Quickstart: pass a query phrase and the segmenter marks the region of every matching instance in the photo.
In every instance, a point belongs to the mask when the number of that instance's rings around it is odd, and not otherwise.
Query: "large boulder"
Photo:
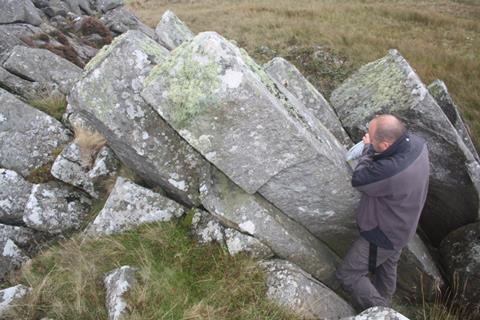
[[[32,188],[32,184],[25,180],[22,176],[11,170],[0,169],[0,223],[21,223],[22,221],[24,210]]]
[[[264,65],[264,70],[275,82],[278,88],[283,92],[286,90],[292,94],[319,119],[326,128],[330,130],[337,139],[345,146],[350,146],[352,141],[343,128],[335,112],[327,101],[323,96],[300,72],[295,66],[286,60],[280,57],[276,57]]]
[[[28,23],[32,25],[40,25],[42,21],[37,8],[34,5],[31,0],[0,0],[0,24],[5,24],[17,22],[24,22]]]
[[[107,140],[109,145],[122,162],[132,169],[151,185],[159,185],[171,196],[180,202],[190,205],[198,205],[198,167],[204,160],[145,102],[139,94],[143,87],[143,81],[154,65],[163,61],[168,53],[166,49],[139,31],[130,31],[116,38],[110,46],[104,47],[86,67],[83,77],[73,88],[68,98],[70,111],[81,113]]]
[[[440,248],[440,252],[442,264],[448,276],[454,291],[454,293],[460,303],[464,303],[472,313],[480,316],[480,228],[480,222],[476,222],[462,227],[450,233],[441,243]]]
[[[173,50],[184,42],[192,39],[194,35],[184,23],[171,11],[167,10],[162,16],[160,20],[155,29],[156,36],[158,41],[169,50]]]
[[[34,185],[28,201],[26,205],[23,220],[26,225],[33,229],[54,235],[77,230],[80,228],[85,221],[91,205],[91,200],[86,194],[68,185],[58,182],[51,182],[44,184],[38,184]]]
[[[232,182],[221,172],[212,166],[210,171],[206,172],[200,189],[203,206],[225,225],[256,238],[271,249],[278,257],[293,262],[312,275],[332,288],[338,288],[334,275],[335,269],[340,261],[334,252],[311,234],[302,226],[288,217],[260,196],[248,194]]]
[[[144,24],[133,12],[126,8],[122,6],[109,11],[103,15],[100,19],[112,32],[118,35],[126,32],[129,30],[136,30],[140,31],[144,33],[151,38],[155,38],[155,31],[150,27]]]
[[[60,92],[66,95],[70,90],[73,84],[81,74],[82,69],[71,62],[45,49],[39,49],[22,46],[15,46],[3,63],[3,67],[10,72],[20,76],[27,80],[42,83],[48,83],[55,84],[58,88]]]
[[[87,234],[97,236],[114,234],[130,230],[142,224],[151,222],[166,221],[180,217],[185,211],[184,207],[160,194],[138,185],[122,177],[118,177],[114,187],[107,200],[103,208],[95,219],[88,227],[86,231]]]
[[[409,320],[409,319],[391,308],[375,306],[367,309],[362,312],[356,316],[352,317],[343,318],[340,320],[398,320]]]
[[[422,137],[427,141],[430,154],[431,170],[429,192],[425,208],[420,221],[422,228],[432,242],[436,245],[451,231],[463,225],[477,220],[479,216],[479,196],[467,169],[466,164],[475,160],[454,127],[406,60],[395,50],[391,50],[387,56],[364,66],[354,74],[332,93],[331,102],[344,126],[354,141],[359,141],[367,130],[366,125],[376,114],[389,113],[394,114],[403,120],[412,132]]]
[[[8,319],[8,313],[15,304],[17,303],[31,291],[31,288],[30,288],[20,284],[18,285],[0,290],[0,317]]]
[[[38,110],[33,108],[19,100],[15,96],[0,88],[0,151],[0,167],[7,168],[13,170],[26,177],[33,169],[40,167],[48,162],[54,160],[52,152],[67,142],[70,138],[67,130],[57,120]]]
[[[347,317],[355,314],[354,309],[344,300],[333,291],[304,271],[297,266],[284,260],[275,259],[260,263],[266,273],[267,297],[271,300],[278,304],[288,308],[303,319],[337,319],[341,317]]]
[[[106,291],[106,297],[105,301],[108,314],[108,320],[116,320],[125,319],[128,312],[128,306],[125,297],[137,282],[137,275],[138,269],[130,266],[122,266],[106,274],[104,278],[104,284]]]
[[[302,224],[315,235],[333,247],[337,253],[345,253],[355,236],[354,212],[359,195],[350,185],[351,171],[344,159],[344,148],[331,133],[300,104],[293,103],[278,91],[266,73],[244,52],[214,32],[206,32],[198,35],[190,42],[184,44],[174,50],[164,63],[156,67],[145,81],[146,85],[141,95],[184,139],[246,192],[252,194],[258,192],[287,215]]]

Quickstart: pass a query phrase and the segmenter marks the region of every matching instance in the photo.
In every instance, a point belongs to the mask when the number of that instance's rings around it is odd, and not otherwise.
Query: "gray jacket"
[[[403,248],[415,233],[423,206],[425,202],[428,190],[429,172],[429,165],[428,150],[425,142],[422,138],[407,132],[382,153],[375,154],[372,145],[367,145],[353,173],[352,186],[359,190],[362,194],[357,214],[357,223],[362,237],[382,248],[397,250]]]

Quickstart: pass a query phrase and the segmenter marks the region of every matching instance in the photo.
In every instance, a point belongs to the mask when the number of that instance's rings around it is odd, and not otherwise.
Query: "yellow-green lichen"
[[[115,38],[114,39],[111,43],[111,44],[103,46],[97,53],[88,63],[85,67],[84,69],[87,73],[93,69],[107,57],[111,53],[118,43],[126,37],[127,33],[125,33]]]

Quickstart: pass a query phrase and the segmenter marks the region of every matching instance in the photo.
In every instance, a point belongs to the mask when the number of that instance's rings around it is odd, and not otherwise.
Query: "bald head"
[[[382,152],[388,148],[392,144],[402,136],[406,131],[405,125],[396,117],[392,115],[386,114],[375,117],[370,123],[369,126],[369,135],[374,148],[378,152]]]

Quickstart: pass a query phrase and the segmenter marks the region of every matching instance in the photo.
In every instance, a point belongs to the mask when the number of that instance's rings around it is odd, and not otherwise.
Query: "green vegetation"
[[[64,146],[63,146],[56,148],[52,151],[51,156],[52,160],[49,161],[43,165],[37,168],[33,169],[30,173],[25,179],[30,182],[35,184],[46,183],[55,180],[51,173],[51,168],[55,160],[62,151]]]
[[[65,96],[53,96],[49,97],[45,97],[29,100],[28,104],[35,108],[40,110],[55,118],[60,121],[65,110],[67,106],[67,102]]]

